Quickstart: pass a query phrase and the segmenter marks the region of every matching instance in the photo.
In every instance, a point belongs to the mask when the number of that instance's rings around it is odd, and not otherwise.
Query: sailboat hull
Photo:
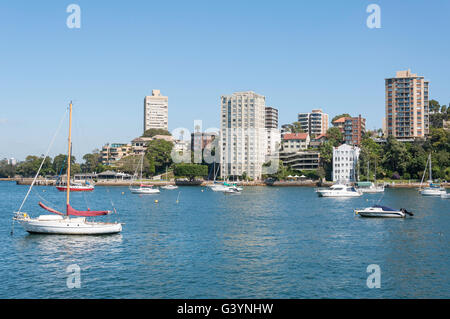
[[[70,191],[73,192],[89,192],[94,190],[94,187],[92,186],[71,186]],[[58,186],[56,187],[58,191],[65,192],[67,191],[67,187],[65,186]]]
[[[136,194],[158,194],[160,193],[159,189],[149,188],[130,188],[131,193]]]
[[[63,218],[60,216],[55,216],[52,218],[41,218],[46,216],[41,216],[38,218],[22,218],[18,219],[19,222],[26,231],[30,233],[44,234],[73,235],[98,235],[118,233],[122,231],[122,224],[118,223],[86,222],[85,218]]]
[[[420,190],[420,194],[423,196],[442,196],[440,195],[446,192],[439,189],[427,188]]]

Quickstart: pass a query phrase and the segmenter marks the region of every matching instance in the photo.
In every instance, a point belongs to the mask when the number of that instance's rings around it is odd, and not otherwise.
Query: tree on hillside
[[[32,156],[31,155],[26,157],[25,161],[20,163],[17,167],[16,173],[24,177],[34,177],[38,170],[44,157]],[[40,174],[42,176],[50,175],[54,175],[55,173],[52,166],[52,159],[48,155],[45,159],[41,169]]]
[[[359,159],[358,163],[359,167],[359,171],[365,176],[365,178],[369,180],[373,178],[373,174],[375,174],[375,164],[377,167],[377,173],[376,171],[377,177],[382,171],[382,165],[381,161],[382,147],[378,144],[371,138],[367,136],[363,138],[360,146],[361,150]],[[371,172],[367,172],[367,168],[368,166]]]
[[[347,113],[343,113],[345,114],[336,115],[338,116],[333,117],[332,122],[333,122],[338,119],[344,117],[350,117],[352,116]]]
[[[406,172],[407,164],[410,159],[410,155],[407,151],[405,144],[402,142],[400,142],[392,136],[387,137],[387,142],[384,148],[384,155],[382,161],[384,167],[389,169],[392,172],[397,172],[401,175]]]
[[[320,159],[321,165],[323,168],[325,172],[325,177],[328,181],[332,179],[332,170],[333,150],[333,143],[329,140],[320,145],[319,149],[320,153]]]
[[[172,163],[171,152],[174,145],[173,143],[162,139],[157,140],[149,141],[146,156],[146,158],[149,164],[149,169],[148,173],[151,174],[160,173],[164,171],[166,167],[170,166]]]
[[[304,133],[304,132],[301,126],[300,122],[296,121],[291,124],[291,132],[294,133]]]
[[[331,141],[332,146],[336,147],[342,144],[343,140],[343,135],[339,129],[340,128],[334,127],[332,127],[327,130],[327,138],[330,143]]]
[[[5,158],[4,160],[0,161],[0,178],[4,178],[13,177],[15,176],[16,171],[15,167],[11,164],[8,164],[8,162]]]
[[[82,171],[86,173],[89,173],[98,172],[102,169],[100,168],[101,164],[101,155],[98,149],[96,149],[91,153],[85,154],[83,157],[84,162],[81,166]]]
[[[429,108],[430,112],[439,112],[440,110],[440,106],[439,102],[433,99],[429,101]]]
[[[206,177],[208,174],[208,166],[206,165],[192,164],[185,163],[181,163],[179,164],[175,164],[174,167],[174,175],[177,177],[186,177],[190,179],[191,181],[195,179],[197,177]]]
[[[142,136],[143,137],[153,137],[157,135],[166,135],[171,136],[171,134],[168,130],[162,129],[153,129],[155,128],[146,130]]]

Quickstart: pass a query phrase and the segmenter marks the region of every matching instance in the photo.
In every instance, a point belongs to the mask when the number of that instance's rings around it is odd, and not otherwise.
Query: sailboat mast
[[[429,177],[431,184],[433,180],[432,177],[432,169],[431,165],[432,167],[431,162],[431,152],[429,155]]]
[[[376,178],[377,173],[376,166],[377,163],[375,159],[375,166],[374,181],[376,185],[377,176]]]
[[[67,207],[69,207],[70,201],[70,179],[71,159],[71,138],[72,118],[72,102],[70,102],[69,113],[69,126],[68,145],[68,156],[67,181],[67,190],[66,203]]]

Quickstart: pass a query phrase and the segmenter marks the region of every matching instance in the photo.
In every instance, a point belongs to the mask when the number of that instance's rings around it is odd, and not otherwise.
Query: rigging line
[[[54,207],[58,207],[60,206],[47,200],[40,195],[36,189],[33,189],[34,194],[38,196],[42,201],[47,203],[51,206]]]
[[[64,161],[62,165],[58,176],[58,180],[59,180],[62,174],[63,170],[65,167],[67,159],[67,154],[64,159]]]
[[[111,205],[115,214],[117,215],[119,223],[120,221],[120,216],[117,211],[115,207],[114,203],[111,196],[109,188],[106,188],[106,190],[108,194],[109,200],[110,198]]]
[[[58,133],[62,126],[63,121],[65,118],[68,111],[67,107],[66,110],[63,116],[60,121],[59,125],[50,143],[46,153],[37,172],[29,189],[22,203],[19,208],[18,212],[16,213],[20,213],[22,208],[26,201],[35,183],[45,161],[51,148],[52,147]]]

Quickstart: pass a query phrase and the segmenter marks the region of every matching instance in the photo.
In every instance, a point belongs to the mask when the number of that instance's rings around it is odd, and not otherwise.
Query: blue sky
[[[431,97],[443,103],[450,103],[450,40],[450,0],[418,1],[298,1],[89,1],[83,0],[61,1],[15,1],[0,1],[0,157],[24,159],[26,155],[44,153],[68,102],[74,99],[74,152],[77,158],[108,142],[127,142],[142,133],[143,99],[153,89],[160,89],[163,94],[169,96],[169,130],[181,127],[192,129],[194,120],[203,120],[203,128],[219,126],[219,96],[237,91],[251,90],[266,96],[266,104],[278,108],[281,124],[295,122],[297,113],[320,107],[332,116],[343,112],[366,117],[368,129],[379,128],[384,114],[384,79],[395,75],[396,70],[409,69],[431,81]],[[81,29],[68,29],[66,8],[71,2],[81,6]],[[381,29],[368,29],[366,7],[373,2],[381,7]],[[66,132],[64,127],[50,155],[66,152]]]

